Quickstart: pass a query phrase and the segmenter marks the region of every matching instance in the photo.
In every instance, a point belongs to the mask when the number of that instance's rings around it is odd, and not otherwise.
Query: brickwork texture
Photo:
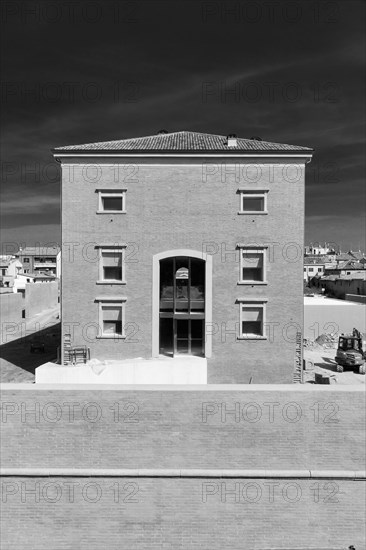
[[[303,293],[302,256],[304,221],[304,164],[296,164],[293,159],[284,159],[280,162],[264,158],[258,166],[258,159],[219,159],[208,167],[198,160],[145,160],[124,159],[119,165],[116,159],[81,159],[75,158],[72,165],[63,163],[62,192],[62,240],[63,244],[62,311],[64,332],[72,333],[73,344],[90,346],[92,357],[103,359],[152,358],[152,276],[154,255],[168,250],[187,249],[211,254],[213,258],[213,325],[206,330],[214,333],[212,355],[208,362],[208,383],[291,383],[294,366],[296,329],[303,327]],[[111,296],[126,297],[126,322],[137,328],[130,339],[114,342],[96,338],[98,327],[98,304],[95,297]],[[253,341],[238,341],[239,325],[239,305],[236,300],[243,297],[267,299],[267,340]],[[126,285],[98,285],[98,246],[102,244],[126,244]],[[239,285],[238,243],[267,247],[267,285]],[[239,215],[239,188],[268,191],[268,215]],[[126,214],[98,214],[98,189],[126,189]]]
[[[364,517],[365,483],[360,480],[323,478],[319,479],[297,479],[295,470],[342,471],[360,471],[365,469],[365,412],[363,391],[352,388],[302,388],[228,387],[212,386],[208,389],[126,388],[103,389],[41,388],[18,389],[4,385],[2,408],[2,468],[69,468],[73,471],[58,476],[16,475],[2,478],[3,549],[16,550],[22,548],[56,550],[76,548],[140,549],[163,548],[196,549],[203,548],[256,549],[322,548],[341,549],[354,544],[357,550],[364,547]],[[212,478],[209,473],[204,478],[134,477],[107,477],[106,470],[113,469],[157,469],[169,477],[169,469],[248,469],[267,470],[267,478],[229,479]],[[100,469],[106,475],[81,477],[76,473],[79,468]],[[283,470],[289,475],[277,480],[269,470]]]

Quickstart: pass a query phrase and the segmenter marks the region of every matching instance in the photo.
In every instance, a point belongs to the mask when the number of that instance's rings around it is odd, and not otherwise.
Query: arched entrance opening
[[[159,354],[174,356],[180,354],[203,356],[205,352],[204,331],[205,307],[205,261],[201,259],[181,256],[179,257],[172,257],[160,260],[159,311]]]
[[[205,254],[189,250],[173,250],[155,255],[153,261],[153,340],[152,344],[153,358],[162,355],[170,357],[185,356],[211,357],[212,311],[212,257]]]

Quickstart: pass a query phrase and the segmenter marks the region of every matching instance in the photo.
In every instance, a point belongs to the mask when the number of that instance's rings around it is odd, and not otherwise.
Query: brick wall
[[[14,407],[9,405],[2,423],[2,467],[17,467],[90,468],[248,468],[339,469],[362,470],[364,466],[364,394],[362,390],[352,391],[345,386],[335,389],[317,390],[297,390],[291,385],[288,390],[222,390],[220,386],[212,386],[213,390],[203,390],[197,386],[195,390],[182,391],[176,387],[169,392],[161,389],[129,390],[119,385],[108,391],[103,391],[96,387],[86,390],[70,387],[66,390],[55,387],[50,391],[13,389],[4,391],[3,402],[15,403]],[[76,404],[72,413],[72,403]]]
[[[226,549],[235,550],[274,549],[346,549],[351,543],[359,550],[364,548],[365,534],[363,517],[364,507],[364,483],[344,480],[336,482],[286,479],[273,481],[260,479],[245,480],[239,479],[221,480],[213,479],[69,478],[50,478],[3,478],[3,491],[8,494],[2,505],[2,537],[4,550],[18,550],[25,547],[31,550],[99,550],[103,548],[110,550],[132,549],[136,550],[165,549],[171,550]]]
[[[357,549],[364,547],[364,482],[350,479],[333,479],[330,470],[359,471],[365,468],[365,411],[363,390],[354,387],[320,388],[281,386],[269,389],[265,386],[211,386],[204,388],[109,388],[44,388],[3,385],[1,454],[3,468],[33,468],[47,473],[11,475],[2,479],[3,500],[2,511],[4,549],[15,550],[19,548],[58,550],[76,548],[97,550],[102,546],[111,550],[125,548],[233,549],[346,548],[353,543]],[[169,477],[172,469],[245,469],[267,470],[267,475],[250,479],[206,477]],[[160,469],[160,477],[108,476],[108,469],[141,469]],[[300,479],[295,475],[298,470],[322,471],[324,479]],[[78,476],[77,469],[101,470],[100,475]],[[59,476],[48,475],[47,468],[60,468]],[[278,479],[273,470],[284,470],[288,475]]]
[[[163,165],[109,166],[98,163],[98,169],[88,168],[81,159],[79,165],[63,166],[62,202],[63,246],[63,273],[62,304],[64,332],[72,332],[75,345],[87,344],[91,349],[92,357],[113,359],[139,357],[152,358],[152,256],[163,251],[178,249],[204,250],[213,255],[213,353],[208,365],[209,383],[248,383],[251,377],[255,383],[288,383],[292,381],[295,352],[295,327],[303,325],[303,280],[302,257],[304,210],[304,164],[300,168],[289,158],[279,165],[263,158],[259,175],[254,167],[241,164],[239,175],[231,172],[233,165],[211,167],[209,176],[198,160],[190,164]],[[96,339],[99,307],[94,298],[104,295],[126,296],[126,323],[133,323],[138,330],[133,339],[117,343]],[[269,339],[261,341],[237,341],[239,318],[239,304],[235,301],[242,296],[267,299],[267,321],[274,328]],[[98,269],[96,244],[129,244],[126,255],[126,285],[97,285]],[[238,285],[239,272],[237,243],[267,245],[267,286]],[[127,188],[127,213],[120,215],[97,215],[97,188],[113,189]],[[268,190],[268,215],[250,216],[239,215],[239,187]],[[134,159],[125,159],[125,165],[132,164]],[[293,163],[285,167],[285,161]],[[267,362],[271,356],[271,368]]]

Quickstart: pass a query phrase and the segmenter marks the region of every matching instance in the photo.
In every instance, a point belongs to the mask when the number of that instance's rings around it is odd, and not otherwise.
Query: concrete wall
[[[26,313],[27,319],[46,309],[56,307],[58,303],[58,282],[48,282],[46,283],[29,283],[25,285],[25,293]]]
[[[0,341],[1,344],[6,343],[6,334],[8,334],[10,327],[14,327],[14,324],[19,325],[22,321],[22,312],[25,307],[25,301],[20,293],[15,293],[12,292],[8,293],[0,293],[1,328]]]
[[[346,300],[364,304],[366,304],[366,295],[360,295],[350,294],[346,294],[345,297]]]
[[[361,279],[357,279],[347,280],[338,279],[334,281],[322,281],[322,285],[326,290],[326,292],[330,293],[338,298],[345,299],[346,294],[366,295],[366,281]]]
[[[73,333],[73,344],[90,346],[92,357],[118,359],[152,356],[152,285],[153,255],[169,250],[182,249],[207,252],[213,256],[213,324],[206,331],[214,331],[212,357],[208,361],[208,383],[248,383],[250,378],[259,383],[291,383],[295,358],[295,330],[303,324],[303,286],[304,164],[295,164],[294,159],[283,159],[279,165],[264,157],[259,172],[252,165],[259,159],[247,159],[234,174],[240,160],[221,159],[207,170],[198,159],[189,162],[159,159],[164,166],[151,164],[151,159],[137,166],[135,159],[124,159],[124,166],[101,164],[88,168],[84,160],[75,158],[72,165],[63,165],[62,190],[63,257],[62,274],[62,313],[64,333]],[[126,322],[137,329],[132,338],[116,342],[96,338],[98,319],[97,296],[126,296]],[[259,341],[238,341],[240,307],[237,298],[267,298],[268,339]],[[239,271],[237,243],[267,245],[267,285],[238,285]],[[98,276],[97,245],[128,244],[126,255],[126,285],[97,285]],[[268,215],[239,215],[239,191],[241,187],[256,189],[268,189]],[[96,215],[98,198],[96,189],[127,189],[127,214]]]
[[[346,548],[352,543],[357,549],[365,546],[364,514],[365,494],[364,474],[348,474],[365,468],[365,421],[364,390],[350,386],[324,388],[280,386],[207,386],[204,390],[196,388],[135,387],[65,388],[3,385],[2,468],[9,468],[3,479],[2,534],[4,547],[10,550],[21,548],[59,550],[74,548],[119,550],[123,548],[195,550],[199,548],[230,549]],[[247,474],[229,474],[232,469],[251,472]],[[314,478],[300,474],[310,470]]]

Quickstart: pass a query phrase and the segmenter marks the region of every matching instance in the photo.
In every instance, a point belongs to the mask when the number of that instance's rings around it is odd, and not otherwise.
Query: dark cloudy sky
[[[307,169],[306,212],[306,242],[327,240],[339,244],[343,250],[351,247],[365,249],[365,159],[365,36],[364,32],[365,4],[364,0],[320,1],[245,0],[239,1],[138,1],[132,2],[44,0],[38,2],[5,0],[1,4],[3,53],[2,96],[2,243],[25,243],[31,245],[60,240],[59,173],[49,151],[54,146],[124,138],[154,134],[160,129],[201,131],[222,134],[233,132],[244,138],[258,135],[267,140],[315,147],[317,155]]]

